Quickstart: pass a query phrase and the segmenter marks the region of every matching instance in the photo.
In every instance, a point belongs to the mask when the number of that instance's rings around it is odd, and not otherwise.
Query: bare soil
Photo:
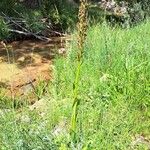
[[[21,41],[16,41],[6,45],[2,43],[0,45],[0,87],[3,88],[7,89],[7,93],[13,93],[13,95],[21,95],[25,94],[25,90],[21,89],[27,89],[22,87],[27,86],[29,85],[27,84],[31,84],[35,86],[38,82],[38,80],[50,80],[52,77],[52,60],[56,57],[54,56],[62,54],[61,55],[65,54],[66,48],[65,50],[66,44],[66,38],[64,37],[53,37],[49,42],[37,41],[33,40]]]

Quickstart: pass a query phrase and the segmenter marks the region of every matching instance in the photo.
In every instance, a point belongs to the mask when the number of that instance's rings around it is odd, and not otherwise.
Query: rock
[[[132,141],[131,146],[134,150],[135,148],[135,147],[141,144],[144,145],[149,149],[150,149],[150,140],[145,137],[141,135],[137,135],[139,136],[136,136],[134,140]]]
[[[58,53],[61,55],[66,53],[66,49],[64,48],[60,48],[59,50],[58,48]]]
[[[46,114],[49,108],[49,101],[45,99],[40,99],[40,100],[35,102],[33,105],[29,106],[29,108],[31,111],[35,110],[43,117],[45,114],[45,112]]]
[[[31,121],[31,120],[28,115],[22,115],[20,119],[20,121],[26,123],[30,123]]]
[[[110,78],[111,80],[111,76],[108,74],[103,74],[100,78],[100,82],[105,82],[109,80]]]
[[[7,113],[11,111],[10,109],[0,109],[0,116],[2,117]]]
[[[68,134],[67,133],[67,123],[66,119],[64,119],[61,121],[56,125],[52,131],[52,135],[56,136],[56,137],[64,135]]]

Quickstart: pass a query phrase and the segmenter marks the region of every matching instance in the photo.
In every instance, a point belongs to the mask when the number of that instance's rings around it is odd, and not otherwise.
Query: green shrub
[[[145,19],[145,13],[143,9],[142,10],[142,5],[140,3],[137,3],[133,4],[133,5],[129,12],[130,16],[130,19],[131,25],[135,25],[135,24],[139,23]]]
[[[1,12],[0,13],[2,13],[2,12],[8,15],[12,15],[14,11],[13,9],[14,9],[17,3],[16,4],[16,0],[1,0],[0,4],[0,8]]]
[[[68,0],[62,0],[58,1],[52,0],[51,1],[45,0],[43,4],[42,11],[45,16],[48,16],[53,24],[53,25],[65,30],[66,29],[69,27],[71,28],[77,20],[77,12],[78,12],[76,8],[77,7],[72,6],[66,1]]]
[[[45,29],[46,28],[46,24],[43,24],[45,23],[41,21],[43,17],[40,11],[34,10],[29,10],[31,11],[27,10],[29,11],[28,13],[24,12],[23,14],[23,18],[25,21],[25,26],[27,29],[28,30],[34,33],[39,33]]]

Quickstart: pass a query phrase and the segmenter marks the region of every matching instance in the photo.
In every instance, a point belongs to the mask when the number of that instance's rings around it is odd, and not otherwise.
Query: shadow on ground
[[[59,54],[59,50],[60,50],[65,47],[65,40],[67,39],[60,37],[57,37],[53,38],[49,41],[48,42],[40,41],[26,40],[28,41],[21,41],[13,42],[7,45],[7,50],[1,43],[0,48],[0,60],[1,62],[14,63],[20,68],[23,68],[29,65],[33,65],[33,66],[37,65],[41,62],[42,63],[47,63],[47,62],[52,60],[56,55],[57,54]]]

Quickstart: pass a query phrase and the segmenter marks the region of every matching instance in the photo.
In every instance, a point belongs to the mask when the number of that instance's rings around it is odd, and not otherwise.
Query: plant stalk
[[[74,139],[75,139],[77,130],[77,122],[78,112],[80,101],[80,99],[78,97],[80,77],[82,64],[83,62],[84,49],[84,45],[86,40],[87,24],[87,0],[80,0],[80,4],[78,16],[79,21],[78,24],[78,45],[77,62],[75,77],[75,80],[73,86],[73,104],[71,120],[71,134],[73,138]]]

